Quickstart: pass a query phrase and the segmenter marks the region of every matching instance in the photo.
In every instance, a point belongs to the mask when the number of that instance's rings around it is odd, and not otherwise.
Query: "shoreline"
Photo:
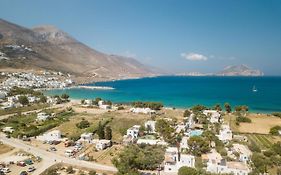
[[[84,86],[78,85],[80,86],[74,85],[76,86],[72,86],[61,88],[43,88],[33,89],[39,91],[41,90],[42,91],[56,90],[60,90],[73,89],[85,89],[100,90],[114,90],[115,88],[107,86],[86,86],[82,85]]]

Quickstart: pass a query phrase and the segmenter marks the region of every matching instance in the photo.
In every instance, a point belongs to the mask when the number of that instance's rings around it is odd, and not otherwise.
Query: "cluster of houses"
[[[65,155],[69,157],[73,157],[76,153],[80,151],[83,147],[82,143],[92,144],[95,145],[95,150],[99,151],[102,150],[107,149],[105,148],[111,147],[112,143],[111,140],[101,139],[94,139],[93,134],[94,133],[85,133],[81,134],[80,139],[75,142],[70,142],[67,138],[63,138],[62,135],[61,131],[57,130],[52,130],[54,131],[47,132],[42,135],[38,136],[37,135],[37,140],[39,140],[43,142],[44,143],[57,143],[64,142],[65,147],[70,147],[65,150]]]
[[[30,73],[20,72],[8,73],[2,72],[1,75],[7,77],[0,85],[0,89],[7,91],[8,91],[15,86],[23,88],[64,88],[69,86],[73,84],[72,80],[68,78],[63,78],[56,76],[45,75],[43,74],[39,75],[29,72]]]
[[[204,130],[202,126],[194,121],[194,115],[196,114],[191,114],[189,118],[183,123],[178,124],[175,127],[175,133],[184,133],[179,147],[170,147],[168,143],[161,139],[156,139],[152,137],[140,137],[140,125],[135,125],[128,129],[126,133],[123,138],[123,142],[126,144],[129,143],[144,144],[155,145],[159,145],[166,146],[165,159],[163,163],[164,167],[164,172],[169,173],[177,173],[180,168],[184,166],[195,168],[195,156],[190,154],[185,151],[189,149],[188,141],[190,137],[195,136],[200,136]],[[240,144],[234,144],[229,148],[225,147],[225,151],[227,152],[227,156],[231,158],[232,161],[228,161],[221,156],[214,148],[215,146],[215,142],[212,142],[210,146],[212,148],[210,152],[202,155],[202,160],[205,166],[205,169],[207,172],[220,174],[226,173],[237,175],[246,175],[250,173],[251,169],[249,165],[251,158],[252,153],[246,145]],[[234,137],[229,125],[225,124],[222,124],[223,122],[221,115],[218,111],[212,110],[205,110],[201,112],[208,118],[208,120],[211,124],[220,123],[220,129],[218,135],[216,135],[220,141],[221,141],[225,144],[229,143]],[[148,135],[158,134],[155,128],[156,121],[149,120],[145,122],[144,126]],[[245,141],[245,138],[241,136],[235,136],[238,140]]]
[[[20,107],[24,106],[19,102],[19,97],[22,95],[7,96],[6,98],[6,95],[1,98],[1,90],[0,92],[0,103],[1,109],[7,109]],[[36,103],[40,101],[40,98],[29,94],[24,95],[26,96],[29,103],[29,104]],[[46,96],[47,100],[46,102],[50,104],[55,104],[57,103],[57,99],[54,97]]]
[[[97,106],[101,109],[108,110],[114,108],[112,105],[108,104],[104,101],[103,100],[99,100]],[[83,107],[90,107],[94,106],[93,100],[90,99],[86,99],[85,101],[84,99],[81,105]]]

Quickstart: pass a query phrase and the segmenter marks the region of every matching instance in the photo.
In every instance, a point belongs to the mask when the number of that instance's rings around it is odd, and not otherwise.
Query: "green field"
[[[256,144],[261,150],[265,150],[271,147],[278,139],[275,138],[275,137],[271,135],[255,134],[245,134],[250,142],[252,142]]]

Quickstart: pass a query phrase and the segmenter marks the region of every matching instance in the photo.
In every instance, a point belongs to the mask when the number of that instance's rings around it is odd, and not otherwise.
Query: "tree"
[[[146,129],[144,125],[141,125],[139,129],[139,136],[141,136],[141,137],[145,135],[145,133]]]
[[[222,111],[222,109],[220,105],[221,104],[216,104],[214,108],[214,110],[221,111]]]
[[[20,104],[22,104],[24,106],[29,104],[28,98],[25,96],[19,96],[18,100]]]
[[[42,103],[46,103],[47,101],[47,97],[43,95],[40,95],[39,98],[41,100],[38,100]]]
[[[92,170],[89,172],[89,175],[97,175],[96,171]]]
[[[279,140],[278,142],[273,144],[272,146],[272,150],[276,153],[281,156],[281,143]]]
[[[80,120],[80,122],[76,124],[76,127],[81,129],[88,128],[90,125],[89,121],[88,121],[84,119],[83,118],[81,122]]]
[[[275,135],[279,135],[279,131],[281,130],[281,126],[275,126],[270,129],[270,134]]]
[[[112,130],[110,126],[107,126],[105,129],[105,139],[110,140],[112,139]]]
[[[199,112],[204,110],[208,108],[202,105],[197,105],[192,107],[192,110],[195,114],[195,112]]]
[[[249,107],[245,105],[241,105],[243,106],[236,106],[235,109],[236,112],[247,112],[249,109]]]
[[[97,130],[97,133],[99,137],[99,139],[104,139],[105,137],[104,126],[100,123],[102,122],[99,122]]]
[[[229,103],[225,103],[224,105],[226,112],[230,113],[232,111],[231,107]]]
[[[74,171],[72,166],[68,166],[70,167],[67,167],[66,171],[68,174],[72,174],[76,171]]]
[[[253,163],[256,170],[254,170],[258,173],[256,174],[265,173],[267,172],[267,166],[271,165],[270,164],[270,161],[266,157],[259,153],[253,153],[252,158],[253,159],[251,159]]]
[[[191,153],[197,156],[202,156],[200,155],[206,153],[210,150],[208,141],[203,138],[204,137],[198,136],[192,136],[194,137],[190,137],[189,141],[188,139],[189,150]]]
[[[82,99],[81,102],[81,104],[84,104],[85,103],[85,99]]]
[[[185,110],[184,112],[184,116],[185,118],[190,117],[191,113],[189,110]]]
[[[67,101],[69,97],[69,95],[67,94],[62,94],[61,97],[64,101]]]
[[[236,118],[236,122],[243,123],[251,123],[251,119],[247,117],[239,116]]]
[[[171,128],[171,124],[167,121],[163,119],[158,119],[160,120],[157,120],[156,124],[156,128],[157,132],[161,134],[166,142],[173,143],[175,143],[175,137],[174,139],[173,134],[175,130],[172,126]]]
[[[155,146],[145,145],[141,147],[137,145],[130,145],[126,147],[112,160],[112,161],[118,170],[118,174],[127,175],[135,175],[139,174],[137,170],[153,170],[157,169],[159,165],[163,162],[164,158],[164,151],[161,147]]]
[[[199,173],[196,169],[185,166],[181,167],[178,171],[178,175],[199,175]]]

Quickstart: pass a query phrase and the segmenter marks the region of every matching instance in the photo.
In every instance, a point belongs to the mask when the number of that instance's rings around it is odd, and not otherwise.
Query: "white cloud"
[[[205,56],[201,54],[195,53],[181,53],[181,57],[182,57],[188,60],[193,61],[204,61],[208,60],[208,57]]]
[[[128,50],[124,52],[126,53],[122,54],[126,57],[132,58],[136,59],[137,57],[138,56],[134,53],[133,53]]]

